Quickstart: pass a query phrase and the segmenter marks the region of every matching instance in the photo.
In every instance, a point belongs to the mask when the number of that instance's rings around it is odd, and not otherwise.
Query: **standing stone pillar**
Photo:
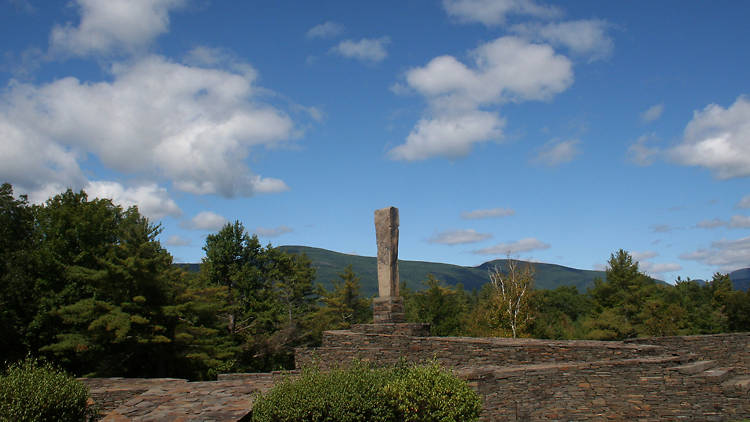
[[[399,294],[398,245],[399,229],[399,222],[398,209],[394,207],[388,207],[375,211],[375,224],[377,245],[378,249],[377,258],[378,282],[379,297],[373,299],[374,323],[399,323],[405,321],[404,314],[403,301]]]

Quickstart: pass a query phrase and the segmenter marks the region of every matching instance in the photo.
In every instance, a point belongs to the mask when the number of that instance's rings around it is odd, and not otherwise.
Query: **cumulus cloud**
[[[513,15],[528,16],[542,18],[552,18],[561,15],[561,11],[556,7],[541,5],[531,0],[443,0],[443,6],[448,15],[456,18],[462,22],[478,22],[488,26],[505,24],[507,15]]]
[[[309,38],[331,38],[340,35],[344,30],[344,26],[338,23],[331,21],[326,21],[326,22],[316,25],[306,32],[306,36]]]
[[[120,50],[131,51],[145,48],[159,35],[168,31],[169,23],[169,11],[181,6],[184,0],[75,0],[75,5],[80,9],[80,22],[76,25],[70,22],[63,26],[55,25],[49,38],[52,51],[78,55],[109,53]]]
[[[566,48],[575,55],[586,56],[592,61],[604,59],[610,56],[614,47],[614,41],[606,34],[609,24],[604,20],[594,19],[541,24],[535,23],[518,24],[511,27],[510,31],[535,41],[547,42],[555,46]]]
[[[185,238],[178,235],[173,235],[168,238],[166,242],[165,242],[167,246],[181,247],[182,246],[189,246],[191,243],[190,239]]]
[[[382,37],[380,38],[364,38],[358,41],[350,40],[346,40],[342,41],[331,49],[331,52],[338,54],[344,57],[372,63],[384,60],[387,56],[386,45],[390,43],[389,37]]]
[[[639,137],[637,141],[629,146],[627,152],[628,161],[639,166],[647,166],[651,165],[661,152],[659,148],[648,146],[648,143],[655,137],[652,135],[644,135]]]
[[[106,198],[111,199],[115,203],[127,208],[133,206],[137,206],[141,214],[153,219],[158,220],[168,216],[180,216],[182,213],[178,205],[168,195],[167,189],[160,187],[153,183],[127,188],[118,182],[108,181],[92,181],[87,183],[84,189],[90,197]]]
[[[473,253],[483,255],[514,255],[523,252],[527,252],[535,250],[541,250],[550,248],[550,245],[535,238],[526,238],[513,242],[502,243],[489,247],[473,251]]]
[[[730,107],[726,108],[716,104],[709,105],[700,111],[695,111],[692,119],[686,127],[683,138],[680,144],[670,150],[670,157],[679,164],[704,167],[712,171],[717,178],[724,179],[750,176],[750,109],[750,101],[745,97],[741,96]]]
[[[746,209],[750,208],[750,195],[747,195],[740,200],[736,206],[737,208],[741,208]]]
[[[510,101],[545,100],[567,89],[573,82],[572,64],[569,59],[555,53],[551,46],[531,43],[518,37],[506,36],[483,44],[469,54],[473,61],[473,66],[468,66],[451,56],[440,56],[433,59],[425,66],[408,70],[406,77],[409,86],[440,106],[455,109]]]
[[[408,136],[405,143],[394,148],[388,154],[395,159],[410,161],[422,160],[437,156],[452,158],[462,157],[468,155],[474,143],[482,142],[494,139],[500,139],[505,120],[493,113],[476,110],[459,115],[448,115],[427,119],[421,119]]]
[[[728,272],[747,267],[750,260],[750,237],[740,238],[741,239],[731,240],[724,239],[710,243],[710,247],[679,255],[681,259],[698,261],[704,264],[716,267],[721,271]]]
[[[441,232],[427,240],[430,243],[435,243],[449,245],[476,243],[491,238],[492,234],[480,233],[473,229],[467,229],[463,230],[453,230]]]
[[[284,234],[290,233],[294,230],[287,226],[283,225],[278,227],[272,228],[268,228],[258,227],[255,229],[255,233],[260,236],[265,237],[276,237],[280,236]]]
[[[196,194],[218,194],[226,197],[283,191],[288,188],[282,180],[254,175],[244,162],[252,148],[273,146],[295,136],[294,124],[287,114],[259,100],[257,92],[262,90],[254,85],[255,73],[243,68],[237,71],[176,63],[159,56],[147,56],[131,63],[112,65],[112,82],[86,83],[70,76],[41,86],[12,82],[0,99],[0,146],[4,152],[0,157],[0,176],[30,190],[41,189],[52,181],[64,186],[83,187],[86,181],[78,162],[93,153],[105,166],[123,173],[139,172],[170,180],[174,189]]]
[[[209,211],[204,211],[199,213],[190,220],[181,222],[181,226],[188,229],[208,231],[219,231],[222,227],[228,223],[227,219],[220,215]]]
[[[409,70],[405,76],[408,87],[425,97],[430,108],[428,116],[420,119],[407,138],[405,143],[396,147],[389,152],[391,158],[405,160],[421,160],[435,156],[458,157],[468,154],[476,143],[500,139],[505,120],[496,113],[482,110],[483,106],[532,100],[546,100],[568,88],[573,81],[572,64],[566,57],[556,54],[550,46],[535,44],[516,37],[501,37],[478,47],[469,54],[473,62],[468,66],[452,56],[438,56],[424,66]]]
[[[515,210],[507,208],[495,208],[491,209],[481,209],[470,211],[466,211],[461,213],[461,218],[466,219],[476,219],[495,218],[502,217],[511,216],[515,214]]]
[[[551,140],[543,145],[537,152],[533,160],[535,163],[551,167],[572,161],[576,155],[580,154],[580,149],[577,147],[581,144],[579,140],[568,140],[564,141],[558,140]]]
[[[641,119],[645,122],[652,122],[659,119],[663,112],[664,108],[664,104],[657,104],[652,106],[642,113],[641,114]]]

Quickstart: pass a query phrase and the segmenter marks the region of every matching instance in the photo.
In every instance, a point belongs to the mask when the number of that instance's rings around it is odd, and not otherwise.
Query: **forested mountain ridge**
[[[316,282],[328,288],[333,280],[337,280],[346,267],[350,265],[361,281],[362,293],[367,296],[377,294],[377,273],[376,258],[342,253],[319,248],[294,245],[286,245],[277,247],[287,253],[307,255],[316,271]],[[431,262],[399,260],[400,279],[411,289],[421,290],[426,287],[425,282],[430,274],[448,285],[454,286],[460,283],[468,290],[478,289],[489,281],[489,272],[496,267],[503,269],[506,265],[507,259],[499,259],[486,262],[476,267],[471,267]],[[604,271],[585,270],[566,267],[561,265],[544,263],[532,263],[535,271],[535,289],[553,289],[563,286],[576,286],[581,293],[591,286],[596,278],[607,279]],[[176,264],[187,271],[198,271],[201,264],[189,263]]]

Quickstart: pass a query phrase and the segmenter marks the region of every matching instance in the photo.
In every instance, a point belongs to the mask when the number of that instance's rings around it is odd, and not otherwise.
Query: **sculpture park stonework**
[[[379,296],[373,300],[374,324],[356,324],[346,330],[324,331],[320,348],[300,347],[295,349],[296,368],[312,365],[324,370],[355,360],[369,361],[377,365],[390,365],[405,360],[413,362],[436,362],[451,369],[482,396],[483,408],[480,421],[572,421],[633,420],[654,422],[679,420],[698,421],[734,421],[750,418],[750,333],[734,333],[710,335],[640,338],[623,341],[552,340],[497,338],[429,337],[429,323],[405,323],[403,301],[399,294],[398,246],[399,216],[397,207],[375,210]],[[266,373],[262,374],[221,374],[217,381],[192,382],[176,379],[83,379],[90,388],[94,402],[106,415],[102,422],[141,422],[161,420],[238,422],[248,420],[255,393],[265,391],[289,374]]]
[[[388,207],[374,211],[374,217],[377,246],[378,297],[373,300],[373,314],[374,323],[401,323],[405,321],[404,314],[403,301],[399,294],[398,246],[399,236],[399,216],[398,209],[394,207]]]

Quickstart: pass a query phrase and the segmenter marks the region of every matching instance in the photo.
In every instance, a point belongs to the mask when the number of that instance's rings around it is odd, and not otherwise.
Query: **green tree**
[[[209,286],[226,286],[227,307],[224,316],[228,333],[242,350],[237,357],[238,368],[248,370],[267,370],[290,366],[293,361],[293,348],[312,338],[307,315],[314,310],[316,298],[313,293],[312,283],[314,272],[310,260],[303,256],[292,256],[269,245],[265,248],[261,246],[256,236],[249,236],[239,221],[225,225],[218,233],[207,236],[204,248],[206,255],[203,261],[202,273]]]
[[[62,328],[55,341],[40,349],[67,360],[75,369],[89,368],[95,375],[164,376],[174,372],[173,345],[175,319],[164,312],[164,308],[174,302],[174,281],[180,274],[172,265],[172,257],[156,240],[161,228],[153,225],[133,207],[124,211],[119,207],[107,204],[111,219],[117,223],[110,233],[104,233],[101,238],[108,243],[102,245],[100,254],[83,260],[77,265],[63,265],[68,279],[80,288],[82,297],[69,304],[62,303],[49,313],[61,321]]]
[[[405,297],[406,319],[415,322],[425,322],[430,324],[431,335],[439,336],[455,336],[463,333],[463,317],[467,310],[468,300],[461,284],[453,288],[445,285],[429,273],[425,290],[409,294]]]
[[[370,299],[361,297],[360,288],[360,279],[353,271],[352,265],[348,265],[343,272],[339,274],[339,280],[332,280],[332,290],[327,290],[322,285],[318,285],[317,290],[321,305],[313,316],[317,327],[316,332],[349,328],[354,324],[372,322],[372,304]]]
[[[0,362],[19,360],[26,354],[30,346],[30,340],[28,336],[28,325],[35,317],[38,305],[38,293],[35,287],[35,278],[36,270],[39,266],[38,241],[35,230],[33,210],[24,195],[17,199],[13,197],[13,187],[9,184],[5,183],[0,186]]]

